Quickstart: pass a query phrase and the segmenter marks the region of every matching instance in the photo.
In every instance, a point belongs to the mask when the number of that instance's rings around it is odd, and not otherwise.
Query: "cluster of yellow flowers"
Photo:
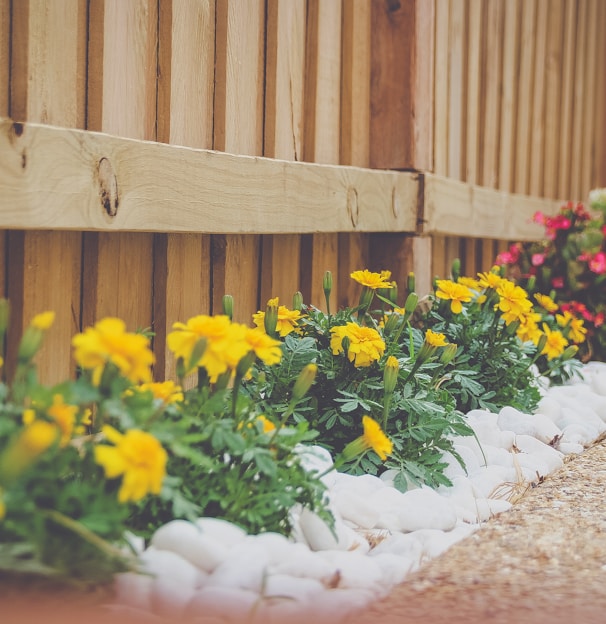
[[[202,366],[207,372],[211,383],[215,383],[222,374],[235,372],[242,359],[251,352],[269,366],[280,361],[282,354],[280,342],[270,337],[262,329],[251,329],[245,325],[233,322],[225,315],[210,316],[206,315],[199,315],[189,319],[186,323],[177,322],[173,326],[173,331],[167,335],[167,344],[177,358],[182,358],[185,364],[186,373]]]
[[[517,336],[524,342],[531,342],[537,346],[541,345],[541,355],[545,355],[550,360],[561,356],[570,342],[561,330],[553,329],[545,322],[541,323],[542,315],[536,312],[527,292],[509,279],[501,277],[497,272],[478,273],[478,280],[462,276],[457,280],[436,280],[436,298],[449,301],[452,314],[461,314],[464,304],[472,302],[481,305],[488,300],[493,300],[488,296],[495,292],[498,299],[493,308],[499,311],[507,326],[514,324]],[[574,317],[568,312],[555,315],[555,320],[562,330],[566,328],[568,336],[573,343],[578,344],[585,340],[586,329],[583,324],[583,320]],[[550,297],[536,293],[535,300],[547,313],[552,313],[559,308]]]

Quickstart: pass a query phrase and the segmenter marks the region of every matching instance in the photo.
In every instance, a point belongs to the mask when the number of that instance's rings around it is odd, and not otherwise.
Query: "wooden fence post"
[[[263,0],[248,0],[244,3],[233,0],[217,0],[216,11],[216,60],[214,114],[214,149],[248,155],[261,155],[263,138],[263,82],[265,13]],[[212,270],[213,274],[212,307],[214,313],[220,313],[222,295],[229,294],[234,295],[234,319],[240,322],[250,323],[251,316],[258,308],[260,236],[255,234],[245,235],[212,235]]]
[[[187,0],[160,0],[159,21],[158,141],[199,148],[212,148],[213,123],[215,0],[192,3]],[[175,358],[166,348],[166,336],[175,321],[184,322],[193,315],[210,313],[210,236],[201,234],[157,234],[154,238],[154,286],[153,291],[156,367],[157,376],[168,379],[175,379]]]
[[[154,140],[156,135],[157,20],[157,0],[132,0],[128,2],[117,0],[89,0],[89,34],[88,125],[90,129],[112,133],[125,137]],[[88,326],[106,316],[117,316],[123,319],[130,331],[153,326],[152,308],[153,234],[121,233],[86,233],[84,239],[83,323]],[[120,184],[119,172],[116,172],[118,189]]]
[[[10,98],[10,115],[17,121],[32,121],[70,127],[83,127],[85,118],[86,0],[68,3],[39,0],[12,2]],[[34,231],[8,233],[8,252],[11,262],[7,290],[12,308],[11,326],[7,348],[9,365],[16,354],[17,343],[24,328],[36,313],[46,310],[56,311],[56,320],[37,359],[40,379],[46,383],[55,383],[68,377],[72,370],[70,339],[80,328],[81,234],[72,232]],[[7,16],[5,5],[3,19]]]

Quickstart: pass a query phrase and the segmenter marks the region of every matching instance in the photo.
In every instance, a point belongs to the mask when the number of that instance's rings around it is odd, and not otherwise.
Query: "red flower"
[[[590,259],[588,264],[591,271],[597,274],[602,274],[606,272],[606,254],[603,252],[598,252]]]
[[[552,280],[552,287],[556,289],[562,289],[564,286],[564,281],[562,277],[554,277]]]
[[[543,265],[545,260],[545,254],[544,254],[536,253],[538,254],[533,254],[531,259],[532,265],[536,267],[539,266]]]

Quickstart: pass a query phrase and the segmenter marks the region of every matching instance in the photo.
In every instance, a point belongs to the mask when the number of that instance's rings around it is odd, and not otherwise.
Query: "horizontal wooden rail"
[[[333,166],[237,155],[116,137],[105,134],[2,119],[0,123],[0,227],[24,229],[67,229],[87,231],[124,231],[240,234],[249,233],[283,233],[416,231],[420,175],[415,173],[373,170],[346,166]]]
[[[346,166],[333,166],[236,155],[116,137],[106,134],[0,119],[0,228],[15,229],[213,233],[232,233],[399,232],[448,235],[507,240],[535,240],[543,237],[543,229],[530,220],[536,210],[555,214],[560,202],[490,189],[427,173],[375,170]]]
[[[541,240],[544,236],[544,228],[532,222],[532,217],[536,211],[541,211],[548,216],[556,213],[563,201],[554,200],[505,192],[430,174],[424,174],[424,198],[423,233],[505,240]]]

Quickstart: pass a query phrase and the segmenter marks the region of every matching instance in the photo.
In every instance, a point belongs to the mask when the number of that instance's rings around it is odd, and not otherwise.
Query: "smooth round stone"
[[[127,605],[132,608],[150,612],[152,608],[151,598],[154,579],[152,576],[130,572],[119,573],[114,575],[114,589],[116,602],[121,605]]]
[[[380,552],[372,557],[376,561],[383,574],[383,583],[386,587],[392,587],[403,582],[410,573],[417,567],[412,560],[408,560],[391,552]]]
[[[301,464],[305,470],[321,474],[333,467],[334,464],[332,456],[328,450],[318,445],[297,445],[296,451],[300,458]]]
[[[462,473],[468,475],[479,471],[484,464],[483,460],[480,462],[474,450],[468,446],[464,444],[455,443],[453,446],[454,451],[459,454],[465,465],[465,468]],[[457,465],[460,465],[457,460]]]
[[[288,538],[281,534],[273,532],[266,532],[261,534],[248,536],[240,543],[245,547],[252,545],[263,549],[267,556],[270,564],[275,564],[287,559],[294,557],[302,551],[307,551],[306,546],[300,543],[295,543]]]
[[[239,588],[223,586],[204,587],[197,591],[188,604],[185,615],[189,618],[199,616],[225,618],[234,622],[246,622],[259,601],[259,594],[249,590]]]
[[[337,586],[341,588],[372,589],[376,591],[382,588],[382,573],[378,564],[371,558],[365,555],[354,552],[347,552],[336,550],[329,550],[318,553],[339,570],[339,576]]]
[[[602,396],[606,396],[606,369],[597,367],[592,370],[590,383],[591,385],[591,389],[597,394]]]
[[[540,400],[537,407],[537,411],[548,417],[552,421],[557,424],[560,418],[561,412],[561,404],[555,397],[551,395],[547,395]]]
[[[166,576],[185,588],[193,588],[197,587],[201,578],[200,572],[196,566],[186,559],[177,553],[167,550],[161,550],[151,545],[140,557],[142,563],[145,571],[155,577],[161,578]]]
[[[371,529],[375,527],[379,519],[379,512],[372,505],[369,501],[368,495],[363,495],[349,488],[337,491],[333,497],[333,503],[344,520],[349,520],[359,527],[366,529]],[[381,487],[386,487],[383,483]]]
[[[316,595],[325,590],[323,585],[319,580],[300,577],[296,577],[283,574],[272,574],[267,577],[263,590],[263,596],[267,598],[276,597],[284,597],[304,603],[313,599]]]
[[[399,533],[391,535],[379,543],[369,554],[374,559],[384,555],[396,556],[400,561],[400,565],[403,573],[407,575],[418,569],[421,563],[423,555],[423,544],[420,538],[414,533],[405,534]]]
[[[565,443],[578,445],[584,447],[589,446],[599,435],[598,431],[593,425],[578,422],[575,422],[565,425],[563,429],[562,442],[559,444]]]
[[[336,515],[334,529],[336,534],[336,538],[328,525],[314,512],[304,507],[297,522],[307,544],[312,550],[317,551],[337,549],[340,550],[348,550],[356,540],[355,533],[348,527],[343,522],[340,516]]]
[[[581,444],[569,442],[561,441],[558,445],[558,450],[566,455],[573,454],[581,454],[584,450],[584,446]]]
[[[311,551],[305,546],[301,544],[304,549],[294,556],[276,563],[271,566],[272,573],[314,579],[328,584],[336,575],[338,569],[316,553]]]
[[[513,432],[518,435],[522,434],[534,437],[547,444],[562,434],[560,429],[548,416],[538,413],[530,415],[523,413],[512,407],[504,407],[499,414],[498,421],[499,427],[503,430],[508,430]]]
[[[194,524],[184,520],[174,520],[159,528],[152,537],[151,544],[158,549],[175,552],[199,568],[211,573],[228,555],[230,548],[221,543],[211,535],[206,534]]]
[[[219,564],[208,578],[205,587],[210,588],[218,586],[249,590],[257,593],[261,592],[270,562],[270,557],[264,548],[260,544],[249,543],[241,544],[238,548],[233,550],[227,558]]]
[[[483,445],[482,449],[484,453],[485,462],[483,462],[480,472],[493,465],[500,466],[506,468],[512,467],[513,465],[512,453],[504,448],[490,445]],[[472,476],[470,472],[470,476]]]
[[[552,472],[563,466],[562,454],[554,448],[531,436],[525,435],[518,435],[516,438],[516,445],[519,450],[543,461],[547,464],[548,472]]]
[[[176,580],[168,576],[160,576],[154,580],[151,597],[151,604],[153,611],[159,615],[177,620],[181,619],[187,608],[188,604],[195,594],[197,590],[192,587],[185,587]]]
[[[510,469],[492,464],[485,468],[480,472],[470,476],[470,481],[472,482],[474,494],[479,498],[488,498],[498,491],[503,484],[515,480],[515,471],[512,465]]]
[[[247,535],[246,531],[242,528],[224,519],[209,517],[202,517],[195,520],[195,525],[205,536],[213,538],[225,546],[230,548],[245,539]]]

